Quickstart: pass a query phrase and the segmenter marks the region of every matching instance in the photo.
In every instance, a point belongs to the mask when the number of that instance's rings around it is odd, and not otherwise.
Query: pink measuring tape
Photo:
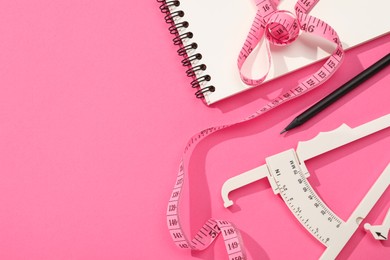
[[[183,229],[179,216],[180,200],[183,189],[185,174],[188,168],[189,157],[193,149],[198,142],[209,135],[220,130],[252,119],[257,117],[285,102],[301,95],[325,82],[329,78],[331,77],[341,64],[344,54],[338,35],[331,26],[319,19],[307,14],[315,5],[320,0],[298,0],[295,6],[295,15],[287,11],[277,10],[278,0],[256,0],[257,12],[247,37],[239,55],[237,64],[242,79],[247,85],[258,86],[263,82],[268,73],[258,79],[252,79],[244,75],[241,71],[243,65],[247,58],[265,36],[267,46],[269,63],[271,64],[271,55],[269,47],[269,43],[279,45],[286,45],[294,41],[299,36],[300,30],[318,36],[337,44],[332,54],[318,71],[306,78],[295,87],[273,100],[251,115],[240,121],[230,124],[208,128],[194,135],[189,141],[185,147],[173,191],[168,203],[167,212],[167,223],[169,231],[174,242],[179,248],[193,250],[203,250],[210,246],[213,241],[222,233],[227,253],[230,260],[241,260],[246,259],[245,252],[238,229],[229,221],[212,219],[207,220],[203,226],[192,239],[188,238]]]

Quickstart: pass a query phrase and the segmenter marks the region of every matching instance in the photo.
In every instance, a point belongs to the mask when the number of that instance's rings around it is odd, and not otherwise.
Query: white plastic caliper
[[[275,194],[280,194],[286,204],[292,212],[305,228],[315,237],[327,247],[320,259],[335,259],[340,252],[387,188],[390,184],[390,163],[386,168],[370,189],[363,199],[346,222],[337,216],[319,197],[306,179],[309,175],[308,171],[304,163],[307,160],[334,149],[384,129],[390,127],[390,114],[382,117],[352,129],[348,126],[344,124],[331,132],[321,133],[313,139],[303,142],[299,142],[296,151],[292,149],[283,152],[270,157],[266,158],[266,164],[229,179],[224,183],[221,192],[225,208],[230,206],[234,203],[228,198],[229,192],[261,179],[267,177]],[[370,226],[366,225],[366,229],[370,229]]]
[[[375,239],[380,240],[386,240],[388,239],[388,235],[390,228],[390,209],[389,209],[386,215],[382,224],[380,225],[372,225],[368,223],[367,222],[364,226],[364,228],[366,231],[371,233]]]

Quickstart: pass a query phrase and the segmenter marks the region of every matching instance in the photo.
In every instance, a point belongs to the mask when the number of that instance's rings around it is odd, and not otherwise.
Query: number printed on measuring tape
[[[189,157],[194,147],[199,141],[213,133],[223,129],[255,118],[286,102],[299,96],[320,85],[330,78],[339,67],[344,57],[344,53],[338,36],[332,27],[325,22],[308,14],[319,0],[298,0],[295,6],[295,13],[277,9],[279,0],[256,0],[257,12],[244,44],[238,56],[237,64],[243,83],[257,87],[264,81],[268,73],[257,79],[253,79],[244,75],[241,70],[245,62],[252,52],[261,41],[264,36],[266,40],[268,64],[272,64],[269,44],[282,45],[288,45],[298,38],[301,31],[323,38],[336,44],[335,50],[325,62],[320,69],[303,80],[297,85],[271,101],[254,113],[240,121],[230,124],[208,128],[192,136],[185,147],[175,184],[167,208],[167,225],[173,241],[180,248],[194,250],[205,250],[221,233],[224,240],[226,251],[230,260],[240,260],[247,259],[239,231],[231,222],[224,220],[216,220],[209,218],[193,238],[189,239],[185,233],[179,218],[180,201],[184,180],[188,167]]]

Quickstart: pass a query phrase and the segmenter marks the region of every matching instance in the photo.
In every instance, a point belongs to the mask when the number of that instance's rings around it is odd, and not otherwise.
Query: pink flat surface
[[[208,107],[195,98],[178,56],[156,1],[99,0],[37,1],[0,1],[0,259],[227,259],[221,238],[206,252],[191,252],[180,250],[173,244],[166,226],[165,212],[183,149],[191,135],[208,127],[236,121],[250,114],[283,89],[292,87],[297,81],[316,69],[314,65],[233,98]],[[265,157],[295,147],[298,141],[311,139],[320,132],[332,130],[344,123],[354,127],[389,113],[390,67],[384,70],[303,126],[283,136],[278,133],[296,116],[312,104],[390,51],[390,34],[348,51],[342,67],[325,85],[252,121],[209,136],[196,147],[190,162],[188,191],[190,197],[182,205],[190,212],[184,220],[189,225],[184,228],[192,235],[208,217],[231,220],[241,231],[250,259],[317,259],[325,248],[294,219],[280,198],[274,195],[267,181],[260,181],[231,194],[237,206],[230,210],[223,208],[219,190],[226,179],[265,163]],[[324,200],[345,221],[372,184],[389,162],[390,128],[374,135],[307,162],[311,175],[309,180]],[[340,255],[340,259],[390,259],[390,243],[376,241],[361,226]],[[390,206],[390,189],[384,195],[365,220],[372,224],[380,224]]]

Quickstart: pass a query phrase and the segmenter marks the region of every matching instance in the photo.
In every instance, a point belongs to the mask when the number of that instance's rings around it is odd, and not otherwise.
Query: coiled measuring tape
[[[336,44],[335,50],[319,70],[302,81],[296,86],[273,100],[251,115],[240,121],[230,124],[208,128],[192,136],[185,147],[175,184],[167,208],[167,223],[169,231],[174,242],[179,248],[193,250],[204,250],[221,234],[222,234],[229,259],[234,260],[241,260],[246,259],[245,252],[238,229],[230,221],[210,219],[206,221],[202,227],[192,239],[188,238],[181,223],[179,211],[181,195],[183,191],[184,180],[188,167],[189,158],[193,149],[198,142],[209,135],[222,129],[251,120],[269,111],[274,108],[307,92],[323,83],[333,75],[340,65],[344,56],[344,52],[337,34],[332,27],[323,21],[307,14],[319,0],[299,0],[295,6],[295,15],[289,12],[277,10],[278,0],[256,0],[257,12],[256,16],[243,46],[240,52],[237,63],[243,82],[249,85],[258,85],[262,83],[266,77],[265,75],[259,79],[252,79],[244,75],[240,70],[248,57],[260,42],[263,37],[265,37],[268,51],[268,59],[271,64],[271,57],[268,44],[286,45],[294,41],[298,36],[301,31],[321,37]]]

